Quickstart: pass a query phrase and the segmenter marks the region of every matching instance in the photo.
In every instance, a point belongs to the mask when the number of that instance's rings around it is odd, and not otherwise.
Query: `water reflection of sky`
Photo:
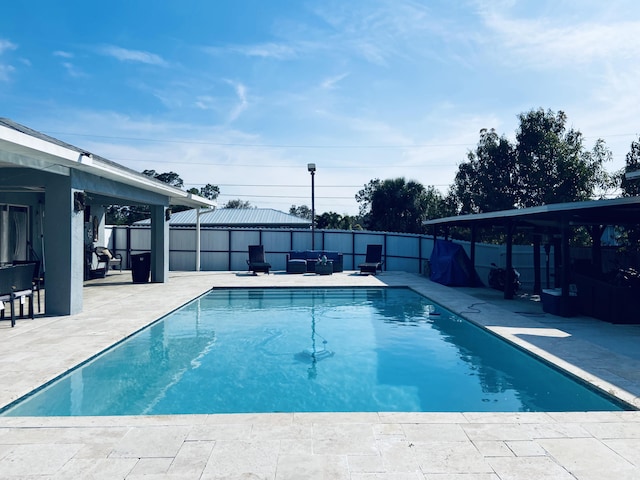
[[[409,289],[316,289],[216,290],[181,309],[35,395],[6,414],[15,415],[118,415],[300,411],[531,411],[610,410],[618,408],[595,393],[486,332],[452,314]]]

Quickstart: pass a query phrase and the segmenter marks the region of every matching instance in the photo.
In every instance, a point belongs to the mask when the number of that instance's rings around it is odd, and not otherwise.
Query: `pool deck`
[[[0,418],[0,479],[237,479],[464,480],[615,480],[640,478],[640,412],[506,413],[297,413],[134,417]],[[0,322],[0,406],[9,403],[213,287],[334,286],[408,286],[452,310],[640,408],[640,325],[613,325],[586,317],[561,318],[543,313],[539,303],[529,297],[505,302],[500,293],[486,289],[447,288],[414,274],[390,271],[374,277],[345,272],[329,276],[276,274],[252,276],[242,272],[172,272],[167,284],[132,284],[130,272],[112,272],[105,278],[85,283],[83,313],[69,317],[37,316],[35,320],[19,320],[13,329],[7,321]]]

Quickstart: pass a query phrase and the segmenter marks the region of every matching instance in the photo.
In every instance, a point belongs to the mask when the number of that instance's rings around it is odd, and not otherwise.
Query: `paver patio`
[[[120,417],[17,418],[0,417],[0,479],[88,478],[123,479],[368,479],[410,480],[640,479],[640,412],[505,413],[302,413]],[[84,290],[84,313],[69,317],[37,317],[35,321],[20,319],[13,330],[7,322],[0,322],[0,405],[5,405],[213,287],[379,285],[408,286],[506,338],[635,405],[640,407],[640,326],[613,325],[585,317],[561,318],[543,314],[539,306],[529,301],[504,301],[496,291],[442,287],[418,275],[390,271],[376,277],[346,272],[329,276],[275,274],[252,276],[242,272],[172,272],[168,284],[131,284],[130,272],[113,272],[104,280],[88,282]]]

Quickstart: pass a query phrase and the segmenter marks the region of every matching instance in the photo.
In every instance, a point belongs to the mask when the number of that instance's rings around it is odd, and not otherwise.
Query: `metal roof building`
[[[203,227],[257,227],[280,228],[305,228],[310,227],[311,221],[273,209],[250,208],[246,209],[226,208],[219,209],[200,211],[200,225]],[[169,225],[173,227],[178,227],[195,226],[197,223],[198,209],[189,210],[173,213],[169,221]],[[150,224],[150,220],[146,219],[135,223],[138,225],[146,225]]]

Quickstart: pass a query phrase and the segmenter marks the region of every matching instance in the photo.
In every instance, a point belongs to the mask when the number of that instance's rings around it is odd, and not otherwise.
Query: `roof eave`
[[[16,165],[35,169],[64,174],[66,169],[53,169],[54,166],[77,170],[101,177],[168,197],[170,204],[187,206],[192,208],[205,207],[215,207],[217,202],[176,188],[140,173],[117,168],[117,164],[104,162],[87,152],[78,151],[49,142],[4,126],[0,126],[0,144],[4,143],[14,148],[9,149],[20,154],[20,161],[13,161]],[[28,156],[34,162],[28,162],[24,159]]]

